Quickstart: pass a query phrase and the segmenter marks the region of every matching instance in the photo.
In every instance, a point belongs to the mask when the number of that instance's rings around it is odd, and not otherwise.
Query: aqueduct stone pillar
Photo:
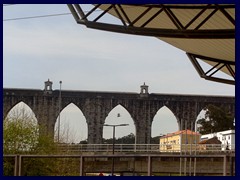
[[[88,126],[88,144],[101,144],[102,142],[103,129],[103,125],[107,115],[107,111],[106,109],[107,107],[103,105],[103,100],[99,99],[86,99],[85,102],[84,106],[82,111],[85,116]]]

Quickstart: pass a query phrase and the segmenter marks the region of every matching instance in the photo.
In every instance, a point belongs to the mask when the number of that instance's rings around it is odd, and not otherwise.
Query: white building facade
[[[227,149],[231,150],[235,150],[235,130],[225,130],[227,131],[215,132],[217,133],[206,134],[201,136],[201,141],[204,140],[206,140],[214,137],[215,136],[222,142],[221,147],[222,145],[222,150],[227,150]]]

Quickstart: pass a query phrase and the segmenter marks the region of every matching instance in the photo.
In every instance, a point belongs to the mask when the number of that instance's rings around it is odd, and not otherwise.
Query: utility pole
[[[58,132],[57,141],[59,144],[60,134],[60,119],[61,105],[61,87],[62,81],[59,81],[60,85],[59,96],[59,110],[58,123]]]
[[[115,143],[115,127],[126,126],[130,125],[128,124],[122,124],[114,125],[104,124],[104,126],[108,126],[113,127],[113,136],[112,151],[113,156],[115,152],[115,147],[114,149]],[[113,177],[114,175],[114,156],[112,159],[112,173],[111,171]],[[120,114],[118,114],[118,117],[120,117]]]

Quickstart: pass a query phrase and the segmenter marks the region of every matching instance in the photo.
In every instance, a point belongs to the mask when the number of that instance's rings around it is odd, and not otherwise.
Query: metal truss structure
[[[235,66],[235,62],[234,62],[223,60],[216,59],[202,56],[193,54],[187,53],[188,56],[195,68],[201,77],[207,80],[215,81],[216,82],[220,82],[228,84],[235,84],[235,76],[235,72],[232,66],[236,67]],[[223,68],[227,68],[227,69],[233,78],[234,80],[226,79],[213,76]],[[202,68],[198,61],[198,59],[204,60],[206,61],[210,61],[215,64],[213,67],[206,71]]]
[[[114,4],[95,4],[89,11],[84,11],[81,4],[67,4],[70,10],[77,23],[82,24],[89,28],[121,33],[156,37],[186,52],[191,61],[201,77],[210,80],[230,84],[235,84],[235,5],[233,4],[152,4],[136,5]],[[201,67],[196,58],[200,59],[214,66],[208,72],[204,72]],[[219,77],[212,77],[219,70],[231,76],[234,80],[226,79]],[[106,17],[109,14],[114,16],[119,19],[118,24],[114,23]],[[229,47],[225,52],[221,49],[217,49],[224,46]],[[224,58],[220,52],[225,54]]]

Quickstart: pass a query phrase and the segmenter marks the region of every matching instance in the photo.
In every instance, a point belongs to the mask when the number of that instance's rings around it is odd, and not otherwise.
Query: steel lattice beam
[[[187,53],[187,54],[193,65],[197,71],[200,76],[201,77],[207,80],[229,84],[230,84],[234,85],[235,83],[235,72],[232,68],[231,66],[235,66],[235,62],[228,61],[224,60],[216,59],[202,56],[189,53]],[[232,77],[234,80],[226,79],[218,77],[214,77],[214,76],[217,72],[223,68],[224,67],[226,67],[230,73]],[[216,63],[216,65],[209,69],[210,70],[204,71],[203,69],[199,63],[197,59],[197,58],[203,60],[211,61]]]
[[[137,35],[152,36],[160,38],[207,39],[227,39],[235,39],[235,14],[234,16],[235,4],[216,4],[186,5],[182,4],[176,5],[172,4],[152,4],[134,5],[112,4],[107,5],[99,4],[95,5],[92,9],[87,12],[83,11],[79,4],[67,4],[73,16],[78,24],[82,24],[89,28],[114,32]],[[185,49],[190,60],[201,77],[205,79],[228,84],[235,84],[235,70],[231,67],[235,66],[235,61],[217,59],[190,53]],[[184,20],[177,16],[176,11],[177,9],[184,10],[196,10],[195,14],[184,22]],[[151,27],[150,25],[153,21],[162,16],[166,19],[165,20],[172,24],[171,28],[167,27],[163,28],[162,26]],[[206,73],[196,59],[198,59],[204,60],[217,63],[211,68]],[[225,79],[213,76],[222,69],[227,70],[234,80]],[[103,19],[104,15],[111,13],[121,21],[117,24],[114,24]],[[215,19],[216,14],[222,18],[227,25],[219,27],[219,25],[211,26],[211,24]],[[142,8],[134,16],[130,14],[129,8]],[[92,17],[95,12],[96,16]],[[161,24],[160,20],[159,24]]]
[[[225,5],[211,5],[213,4],[197,7],[202,10],[194,17],[184,27],[178,17],[174,14],[172,10],[176,6],[158,5],[142,5],[142,7],[147,7],[147,9],[143,12],[136,18],[131,22],[128,15],[122,6],[118,5],[110,4],[108,8],[102,12],[99,16],[91,20],[87,18],[96,11],[102,4],[95,5],[89,12],[85,13],[84,12],[79,4],[68,4],[68,6],[75,19],[77,23],[85,25],[90,28],[114,32],[139,35],[161,37],[184,38],[190,38],[213,39],[220,39],[235,38],[235,29],[200,29],[217,11],[221,11],[226,18],[235,26],[235,20],[231,16],[224,8],[235,8],[235,6]],[[145,26],[155,18],[155,17],[160,15],[163,11],[167,14],[169,18],[176,27],[172,29],[164,28],[150,28]],[[99,22],[100,19],[112,9],[115,11],[122,23],[123,24],[112,24],[108,22]],[[205,9],[212,9],[213,11],[196,26],[196,28],[192,29],[188,28],[207,10]],[[133,26],[138,22],[148,13],[154,8],[158,9],[157,13],[147,19],[142,25],[138,26]],[[181,8],[191,8],[187,6]],[[193,8],[198,8],[194,6]],[[140,5],[137,7],[141,7]]]

